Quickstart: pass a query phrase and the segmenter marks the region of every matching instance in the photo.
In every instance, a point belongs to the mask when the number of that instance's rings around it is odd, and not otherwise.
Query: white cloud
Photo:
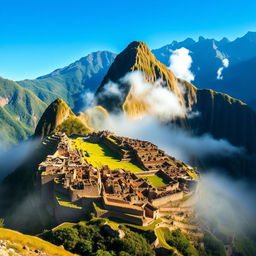
[[[153,83],[149,83],[145,81],[143,73],[139,71],[134,71],[136,72],[131,72],[126,75],[122,80],[122,81],[130,84],[131,88],[131,93],[133,97],[146,105],[148,109],[148,113],[159,118],[160,120],[164,121],[168,121],[178,117],[184,116],[186,111],[181,105],[179,100],[177,96],[171,91],[167,88],[163,86],[164,82],[160,79]]]
[[[104,90],[100,93],[99,97],[111,96],[115,96],[120,97],[122,96],[122,93],[117,83],[115,83],[111,81],[110,81],[104,86]]]
[[[222,59],[222,62],[223,66],[218,69],[217,72],[217,78],[218,80],[222,80],[223,78],[223,77],[222,73],[224,68],[228,68],[229,64],[229,60],[227,58],[223,58],[225,59]]]
[[[182,48],[174,50],[171,55],[170,58],[170,64],[169,69],[174,73],[176,77],[186,80],[190,82],[194,80],[195,78],[194,74],[190,71],[191,66],[192,62],[192,58],[189,54],[189,50],[183,47]]]
[[[153,83],[146,82],[142,71],[134,71],[128,73],[116,83],[111,81],[106,84],[103,91],[100,93],[99,97],[110,96],[114,96],[123,97],[123,86],[127,85],[131,88],[129,93],[131,94],[134,100],[138,101],[146,107],[148,114],[152,115],[158,118],[163,121],[168,121],[173,119],[177,117],[182,117],[186,115],[186,110],[181,104],[178,98],[174,93],[164,86],[166,84],[160,79],[159,79]]]
[[[200,159],[211,156],[229,156],[233,154],[237,154],[244,153],[242,149],[234,146],[224,139],[214,139],[211,135],[207,134],[200,136],[194,136],[174,125],[165,125],[152,117],[145,116],[141,119],[133,120],[129,119],[124,113],[119,115],[110,115],[102,124],[100,128],[112,131],[121,136],[125,136],[150,141],[158,146],[169,154],[188,163],[192,159]]]

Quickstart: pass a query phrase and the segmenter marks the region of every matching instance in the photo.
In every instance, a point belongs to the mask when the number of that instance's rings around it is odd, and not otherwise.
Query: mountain
[[[40,117],[47,105],[37,97],[34,93],[27,89],[22,87],[17,83],[13,81],[2,78],[0,78],[0,124],[1,138],[0,138],[3,143],[15,143],[26,138],[32,134],[35,128]]]
[[[177,79],[171,71],[164,65],[159,62],[150,51],[146,44],[142,42],[134,41],[123,52],[118,55],[108,71],[96,93],[98,99],[98,103],[109,111],[133,109],[133,112],[147,111],[141,105],[136,102],[132,101],[132,94],[129,85],[119,80],[128,72],[138,70],[143,72],[147,81],[153,82],[160,78],[166,82],[167,88],[176,94],[182,104],[191,107],[193,111],[200,113],[197,117],[193,118],[183,117],[180,123],[193,134],[200,135],[207,133],[211,134],[215,139],[226,139],[232,144],[239,147],[243,147],[247,153],[252,155],[256,153],[256,137],[255,133],[256,123],[256,113],[241,101],[231,97],[228,95],[208,89],[199,89],[187,82]],[[253,175],[253,171],[255,167],[254,161],[236,158],[225,161],[224,165],[226,165],[234,175]],[[118,82],[119,89],[122,93],[121,97],[104,93],[109,81]],[[177,82],[183,83],[186,92],[184,96],[181,92]]]
[[[33,80],[25,80],[16,82],[2,78],[0,78],[0,122],[1,132],[0,141],[6,144],[14,144],[31,136],[41,116],[48,105],[56,99],[60,97],[67,101],[73,111],[78,112],[84,105],[84,101],[83,96],[86,91],[94,92],[103,78],[115,57],[115,54],[107,51],[98,51],[90,54],[64,68],[58,69],[51,73]]]
[[[195,76],[194,84],[195,84],[200,88],[209,88],[229,94],[234,97],[242,100],[254,108],[255,108],[256,97],[254,96],[256,92],[255,87],[255,81],[253,78],[256,65],[254,60],[256,57],[256,32],[248,32],[247,34],[240,38],[235,39],[234,41],[229,41],[226,37],[221,40],[207,39],[200,37],[198,41],[195,41],[189,38],[181,42],[174,41],[170,44],[152,51],[155,54],[156,58],[167,66],[170,66],[170,59],[171,51],[184,47],[188,49],[193,60],[191,70]],[[217,79],[217,70],[223,66],[222,60],[227,58],[229,62],[228,67],[223,69],[222,73],[223,79]]]
[[[69,135],[76,134],[85,134],[89,132],[90,128],[84,123],[73,113],[71,109],[64,100],[58,98],[48,106],[44,113],[39,121],[35,131],[35,136],[38,137],[43,138],[55,131],[61,130],[65,132],[65,133]]]
[[[98,103],[108,110],[111,111],[120,110],[124,108],[127,109],[133,109],[134,112],[139,112],[131,106],[134,104],[140,104],[134,101],[130,92],[130,86],[125,82],[119,80],[129,72],[138,70],[144,72],[145,78],[148,82],[154,82],[160,78],[166,82],[166,86],[172,91],[176,94],[182,106],[185,107],[186,103],[178,84],[178,80],[170,70],[165,67],[161,62],[157,61],[155,57],[145,43],[137,41],[134,41],[128,45],[126,49],[118,55],[108,71],[97,91],[96,95]],[[104,93],[104,89],[105,91],[108,81],[118,82],[119,89],[122,93],[121,97],[117,96],[113,94],[109,95]],[[186,87],[186,91],[192,96],[195,89],[193,85],[184,82],[184,86]],[[146,108],[140,105],[140,111]],[[189,97],[191,100],[190,105],[193,101],[193,97]]]
[[[35,93],[41,100],[49,104],[57,98],[60,97],[65,100],[74,111],[79,111],[84,104],[82,95],[88,90],[94,93],[98,86],[98,85],[106,73],[109,67],[112,63],[116,55],[113,53],[106,51],[97,51],[99,52],[94,52],[86,56],[64,68],[58,69],[47,75],[39,77],[33,80],[28,80],[18,81],[18,83],[25,88],[29,89]]]

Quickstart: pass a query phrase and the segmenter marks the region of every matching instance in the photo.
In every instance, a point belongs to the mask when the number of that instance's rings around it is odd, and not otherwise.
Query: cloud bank
[[[7,147],[2,143],[0,143],[0,182],[1,182],[3,178],[12,172],[19,166],[20,166],[27,157],[31,154],[33,154],[34,151],[39,144],[39,140],[29,140],[21,143],[12,147]]]
[[[194,80],[195,78],[194,74],[190,71],[190,70],[192,63],[192,58],[189,54],[190,51],[187,49],[183,47],[182,48],[174,50],[171,55],[169,60],[170,64],[169,68],[175,75],[177,77],[190,82]]]
[[[191,159],[202,159],[211,156],[229,156],[235,154],[242,154],[244,149],[233,146],[227,141],[222,139],[218,140],[214,139],[211,135],[207,134],[200,136],[194,136],[173,124],[165,125],[152,117],[146,116],[140,119],[134,120],[131,119],[124,114],[117,115],[109,115],[101,125],[99,128],[112,131],[121,136],[125,136],[149,141],[155,144],[165,151],[169,154],[189,164]]]

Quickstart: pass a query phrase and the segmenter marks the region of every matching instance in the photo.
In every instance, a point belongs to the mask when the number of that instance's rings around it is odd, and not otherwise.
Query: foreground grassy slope
[[[20,253],[25,256],[29,255],[33,255],[32,253],[27,250],[22,249],[25,245],[27,247],[31,250],[39,250],[46,253],[47,255],[52,256],[70,256],[75,255],[65,250],[64,248],[60,247],[34,236],[25,235],[16,231],[15,231],[8,229],[0,228],[0,240],[5,240],[10,241],[10,248],[14,248],[18,253]]]

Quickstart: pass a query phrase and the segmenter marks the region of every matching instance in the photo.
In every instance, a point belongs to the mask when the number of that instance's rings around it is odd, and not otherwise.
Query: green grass
[[[101,203],[103,202],[96,201],[92,203],[94,204],[93,205],[96,211],[106,211],[104,208],[103,204]]]
[[[73,208],[82,209],[82,208],[78,203],[74,202],[70,202],[67,197],[67,196],[64,195],[60,193],[55,192],[56,196],[56,198],[58,202],[60,205]]]
[[[198,180],[198,178],[197,174],[191,171],[187,171],[187,172],[194,180]]]
[[[52,229],[54,231],[65,228],[70,228],[74,226],[75,224],[76,226],[76,223],[66,222],[63,223],[57,226]]]
[[[158,175],[154,175],[150,176],[146,176],[142,178],[146,179],[149,183],[151,183],[152,186],[156,187],[160,187],[165,185],[168,184],[167,180],[162,177]]]
[[[155,233],[159,241],[160,245],[161,245],[166,248],[169,249],[174,249],[166,242],[166,238],[167,236],[170,232],[170,230],[166,227],[159,227],[161,228],[157,228],[155,231]]]
[[[32,250],[38,249],[44,252],[48,255],[57,256],[70,256],[75,255],[71,253],[58,246],[52,244],[37,237],[33,236],[25,235],[21,233],[12,230],[1,228],[0,229],[0,239],[10,241],[11,245],[11,246],[8,247],[12,247],[16,249],[24,255],[31,255],[29,250],[23,250],[23,246],[27,246]]]
[[[144,170],[140,168],[136,165],[134,163],[128,162],[121,162],[117,155],[113,152],[106,146],[100,143],[99,144],[95,143],[92,143],[87,141],[81,137],[79,139],[79,137],[71,140],[74,142],[73,147],[76,148],[74,147],[80,148],[89,153],[89,156],[85,156],[84,158],[91,164],[96,167],[100,168],[104,165],[108,165],[110,169],[116,169],[121,168],[130,171],[134,173],[139,172],[143,172]]]

